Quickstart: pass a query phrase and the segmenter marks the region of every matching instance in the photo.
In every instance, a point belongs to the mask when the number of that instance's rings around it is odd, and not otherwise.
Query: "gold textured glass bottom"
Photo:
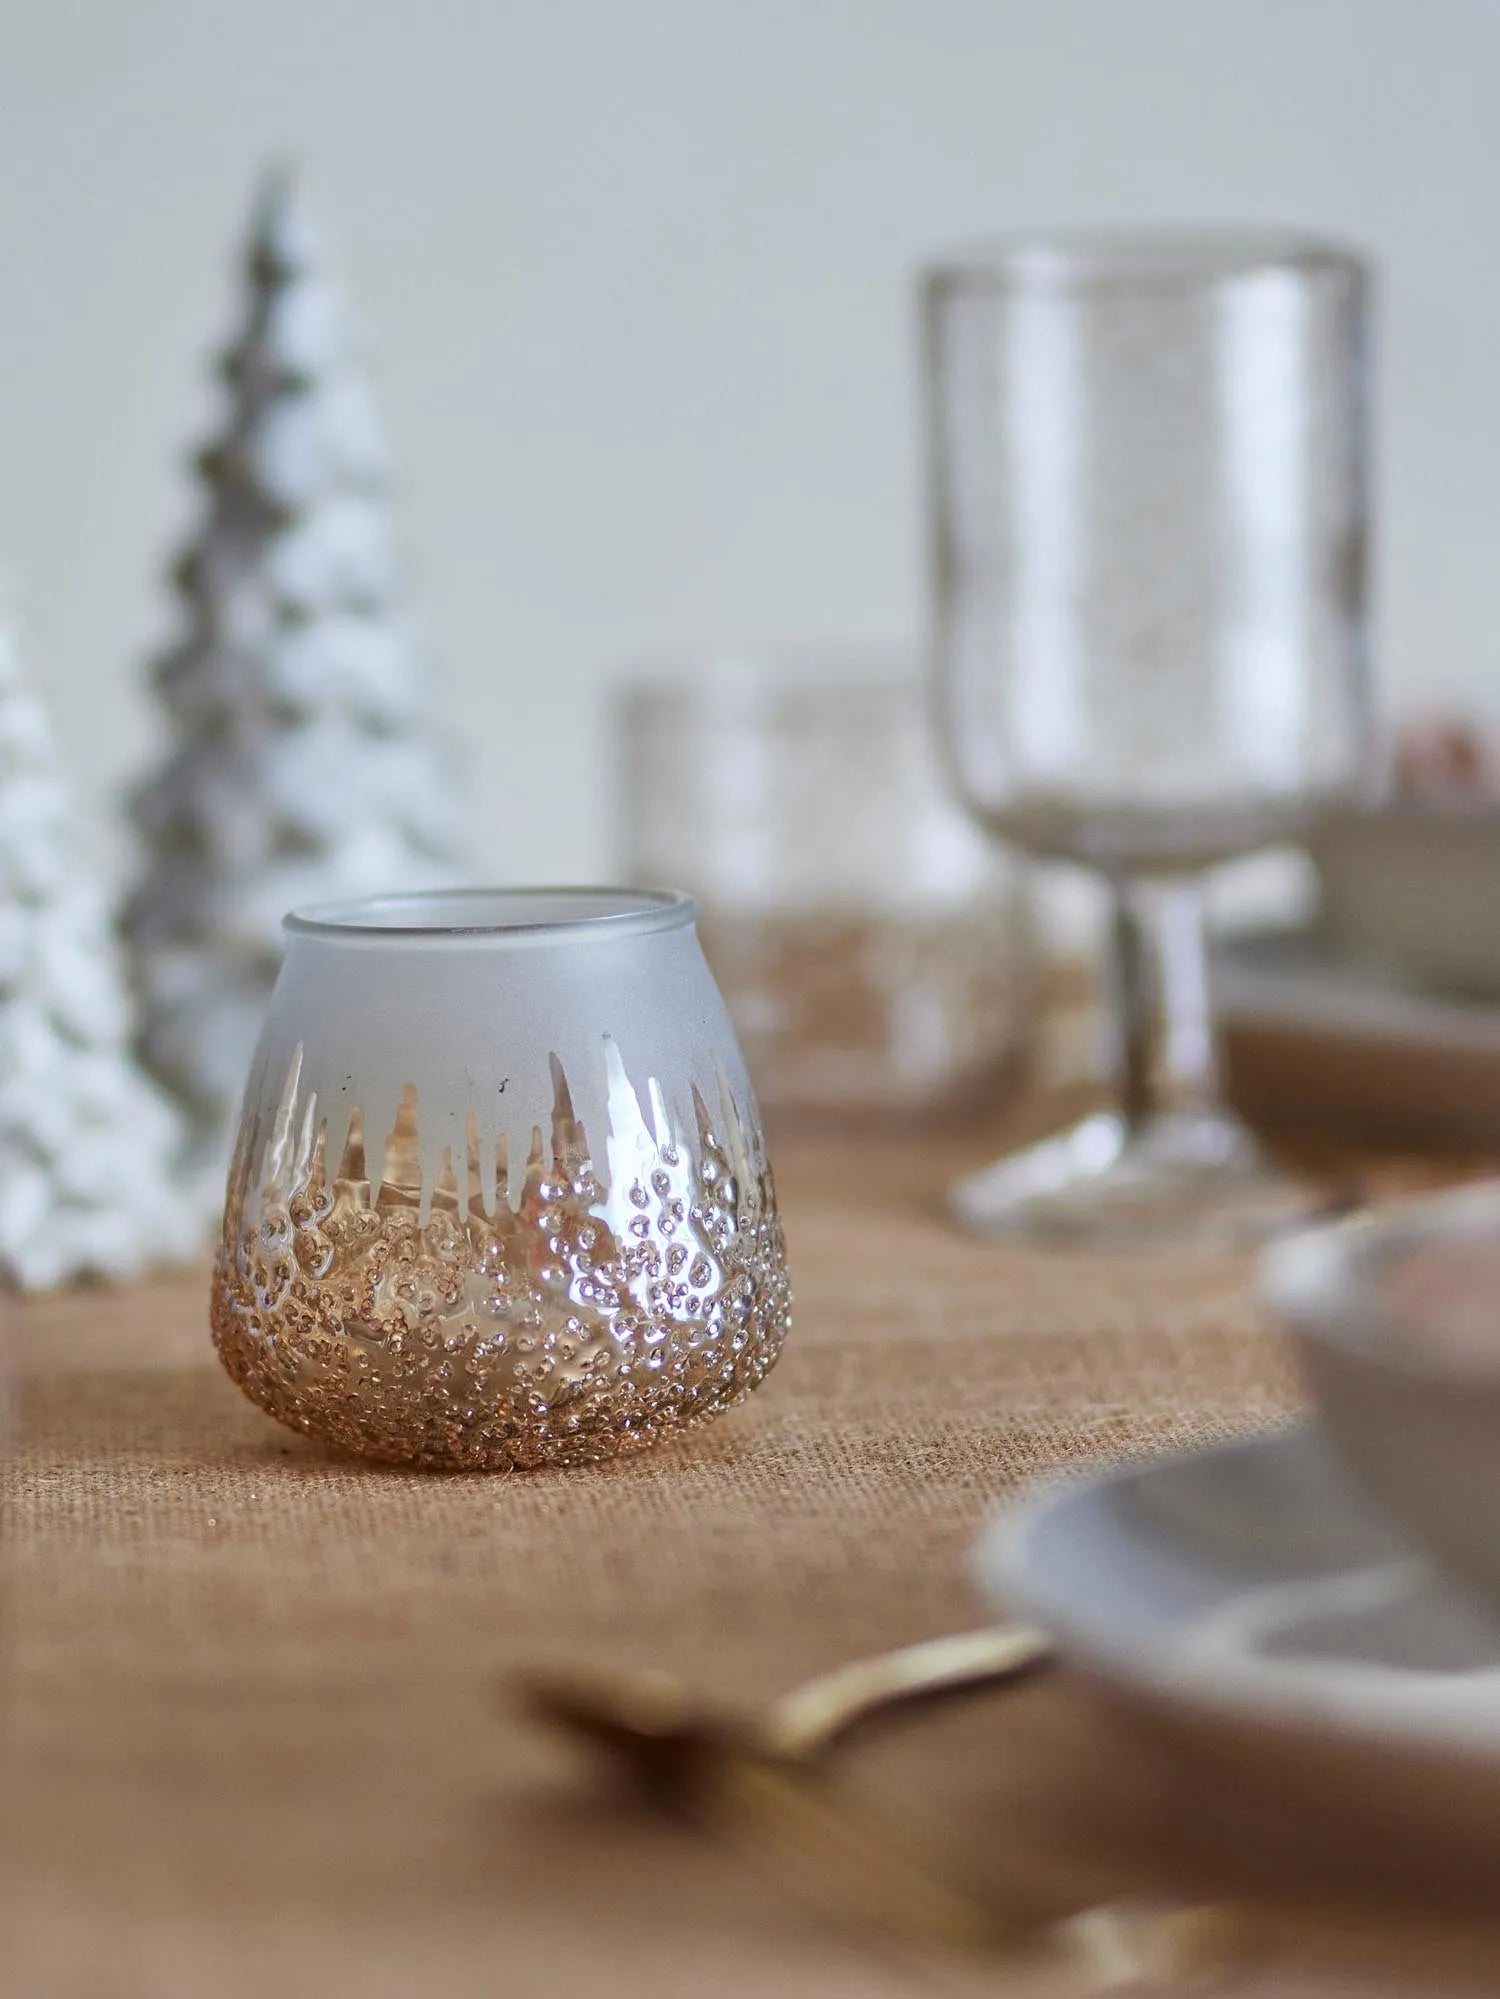
[[[751,1157],[730,1104],[717,1127],[697,1093],[695,1144],[665,1135],[637,1151],[641,1170],[611,1190],[596,1173],[560,1074],[549,1160],[536,1133],[518,1201],[510,1205],[503,1157],[493,1206],[485,1207],[471,1151],[468,1201],[462,1201],[447,1158],[424,1214],[415,1101],[408,1091],[378,1181],[368,1177],[358,1123],[331,1178],[318,1139],[293,1142],[295,1073],[265,1157],[273,1163],[258,1187],[250,1170],[259,1135],[242,1137],[213,1282],[213,1340],[227,1370],[251,1399],[292,1428],[370,1458],[441,1468],[525,1468],[598,1462],[702,1423],[745,1397],[773,1366],[790,1322],[790,1294],[772,1182],[756,1143]]]

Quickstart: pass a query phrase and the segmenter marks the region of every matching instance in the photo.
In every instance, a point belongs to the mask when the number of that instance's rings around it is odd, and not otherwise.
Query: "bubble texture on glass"
[[[299,1104],[295,1061],[273,1121],[249,1116],[236,1153],[212,1290],[212,1338],[227,1371],[255,1403],[296,1430],[372,1459],[449,1469],[535,1468],[600,1462],[700,1424],[746,1397],[775,1363],[791,1319],[782,1230],[758,1127],[742,1117],[721,1076],[717,1110],[693,1087],[693,1130],[675,1128],[659,1088],[650,1087],[651,1124],[622,1075],[611,1081],[609,1140],[597,1165],[556,1058],[551,1141],[534,1129],[516,1199],[503,1140],[493,1202],[487,1206],[474,1133],[460,1177],[448,1152],[432,1188],[421,1186],[420,1105],[409,1087],[375,1173],[371,1172],[358,1119],[331,1175],[313,1103]]]

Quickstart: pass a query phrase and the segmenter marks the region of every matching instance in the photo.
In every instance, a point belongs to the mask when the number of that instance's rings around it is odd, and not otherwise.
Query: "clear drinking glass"
[[[617,717],[623,866],[631,880],[675,879],[696,897],[703,949],[723,993],[762,1106],[780,1122],[821,1125],[825,1119],[918,1119],[963,1109],[970,1115],[998,1097],[1017,1075],[1033,1008],[1033,951],[1021,863],[986,840],[950,795],[926,723],[923,684],[909,662],[864,654],[708,651],[673,668],[635,674],[622,688]]]
[[[929,268],[923,291],[940,730],[961,795],[986,828],[1035,855],[1086,865],[1112,888],[1110,975],[1119,1107],[963,1182],[953,1194],[955,1213],[973,1228],[1070,1234],[1250,1235],[1297,1215],[1312,1197],[1276,1176],[1220,1101],[1206,972],[1201,883],[1207,867],[1301,832],[1320,807],[1359,788],[1371,763],[1366,621],[1368,272],[1356,255],[1312,239],[1244,231],[1103,231],[1002,241]]]

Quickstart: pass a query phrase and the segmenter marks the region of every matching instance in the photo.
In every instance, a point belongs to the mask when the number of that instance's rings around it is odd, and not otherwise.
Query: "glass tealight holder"
[[[522,1468],[597,1462],[699,1425],[742,1399],[773,1366],[790,1321],[782,1234],[755,1102],[728,1018],[697,942],[692,901],[682,893],[577,889],[468,891],[380,899],[297,912],[245,1099],[212,1287],[212,1338],[227,1370],[254,1402],[297,1431],[369,1458],[443,1468]]]
[[[653,879],[665,865],[698,899],[701,935],[767,1112],[783,1122],[937,1118],[999,1099],[1019,1068],[1035,1013],[1031,914],[1020,862],[989,847],[948,794],[938,767],[920,682],[883,657],[811,654],[720,654],[632,676],[621,686],[618,715],[622,864],[631,879]]]

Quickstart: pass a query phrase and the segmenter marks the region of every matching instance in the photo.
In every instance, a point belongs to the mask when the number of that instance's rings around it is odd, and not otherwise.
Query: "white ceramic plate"
[[[1132,1713],[1233,1780],[1215,1793],[1249,1807],[1294,1807],[1301,1835],[1326,1848],[1330,1826],[1377,1825],[1393,1860],[1399,1832],[1452,1873],[1452,1847],[1489,1854],[1500,1872],[1500,1622],[1435,1573],[1346,1483],[1314,1426],[1303,1427],[1198,1455],[1131,1467],[1048,1490],[987,1528],[974,1551],[975,1574],[991,1605],[1039,1625],[1055,1638],[1063,1656]],[[1296,1837],[1292,1825],[1268,1820],[1278,1840]]]

